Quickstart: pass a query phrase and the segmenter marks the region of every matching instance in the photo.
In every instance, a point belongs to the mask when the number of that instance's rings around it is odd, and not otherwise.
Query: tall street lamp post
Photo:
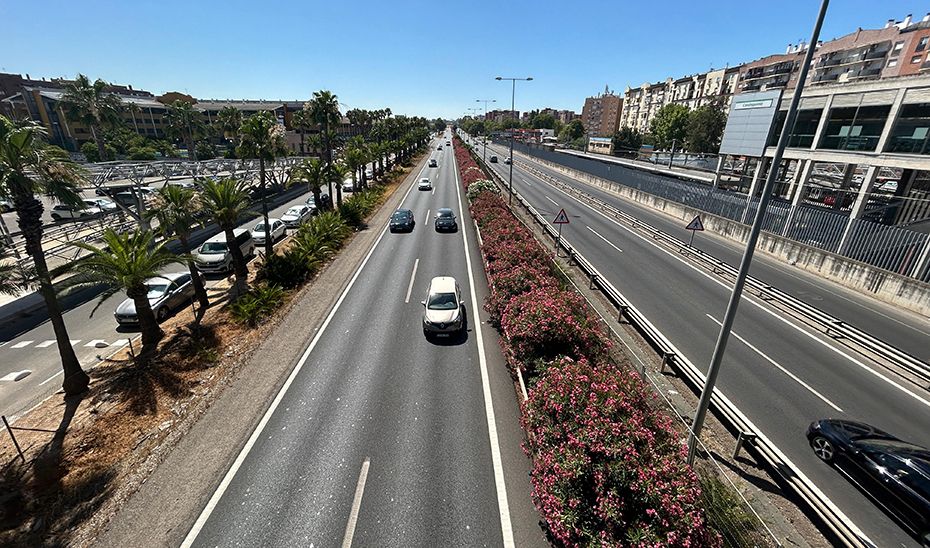
[[[509,189],[509,198],[508,203],[512,205],[513,191],[512,187],[513,173],[513,152],[515,133],[515,127],[511,126],[510,130],[511,136],[510,140]],[[512,81],[512,97],[511,116],[515,116],[515,87],[516,81],[530,81],[534,79],[532,77],[520,78],[497,76],[496,81],[507,80]]]
[[[487,117],[487,113],[488,103],[496,102],[496,99],[478,99],[475,101],[484,104],[484,119],[485,129],[486,131]],[[485,134],[483,141],[483,160],[485,164],[486,162],[487,137]]]

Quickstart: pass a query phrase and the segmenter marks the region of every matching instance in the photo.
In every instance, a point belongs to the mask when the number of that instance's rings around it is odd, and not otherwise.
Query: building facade
[[[587,135],[594,137],[612,137],[618,130],[623,101],[621,97],[611,92],[605,87],[605,92],[596,96],[586,98],[582,112],[582,121]]]

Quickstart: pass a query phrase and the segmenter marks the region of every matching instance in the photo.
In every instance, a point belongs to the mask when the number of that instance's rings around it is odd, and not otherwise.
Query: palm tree
[[[199,225],[203,210],[203,203],[198,194],[193,190],[174,185],[165,185],[159,191],[153,202],[153,206],[149,211],[149,216],[158,220],[159,230],[165,238],[176,236],[180,242],[185,252],[190,249],[190,238],[193,226]],[[200,305],[196,313],[195,322],[199,323],[210,304],[205,287],[192,259],[188,257],[186,261],[190,271],[195,292],[195,298]]]
[[[258,158],[260,163],[260,180],[262,212],[265,226],[269,227],[269,221],[266,194],[266,180],[265,165],[266,161],[274,161],[274,158],[287,152],[284,140],[284,129],[277,121],[271,112],[263,111],[249,116],[243,123],[240,129],[240,144],[236,151],[240,158]],[[270,237],[264,238],[265,256],[267,257],[273,254],[273,245]]]
[[[242,118],[241,111],[232,106],[228,106],[222,108],[217,114],[215,124],[222,133],[225,140],[230,144],[226,149],[233,150],[233,143],[237,142],[239,137],[238,133],[242,123]]]
[[[300,136],[300,153],[302,156],[306,154],[305,143],[305,138],[306,132],[310,130],[314,123],[311,112],[305,108],[304,108],[293,113],[292,118],[292,124],[295,130],[297,130]]]
[[[203,133],[205,126],[202,120],[201,112],[196,109],[192,103],[185,101],[177,100],[168,106],[165,118],[169,134],[182,140],[187,148],[188,152],[188,158],[196,161],[195,138]]]
[[[356,143],[350,143],[345,152],[343,160],[348,171],[351,175],[353,183],[353,192],[358,191],[358,173],[360,169],[364,171],[366,160],[363,149]]]
[[[328,169],[325,163],[319,158],[309,158],[304,160],[301,164],[292,169],[290,180],[295,183],[300,183],[307,184],[314,197],[314,201],[318,211],[322,211],[322,203],[320,197],[321,193],[321,189],[329,180]]]
[[[333,140],[330,131],[332,125],[341,123],[341,115],[337,96],[327,90],[321,90],[313,93],[313,97],[309,103],[304,107],[310,111],[314,121],[321,126],[324,144],[325,156],[325,160],[328,166],[332,166],[333,162]],[[337,204],[341,206],[342,200],[341,187],[337,184]],[[332,196],[332,189],[330,186],[330,196]]]
[[[101,161],[107,159],[103,128],[119,123],[122,106],[122,102],[118,96],[106,91],[109,86],[108,82],[98,79],[91,83],[88,77],[82,74],[78,74],[74,81],[66,83],[64,87],[64,92],[59,102],[62,106],[68,120],[82,124],[89,128],[93,139],[96,143]]]
[[[242,183],[234,179],[229,178],[216,181],[208,178],[202,182],[202,197],[205,209],[210,217],[217,223],[224,232],[230,253],[232,257],[236,279],[236,294],[244,291],[248,285],[248,272],[245,259],[239,246],[235,244],[234,230],[237,226],[239,219],[249,208],[249,197]]]
[[[45,130],[36,123],[26,121],[15,123],[0,114],[0,194],[13,202],[17,213],[17,221],[26,245],[26,251],[33,259],[35,275],[55,336],[62,364],[64,375],[62,386],[67,396],[86,391],[90,379],[81,368],[72,347],[52,283],[42,246],[43,231],[42,224],[43,203],[35,196],[41,194],[52,196],[61,203],[76,206],[82,203],[79,189],[83,176],[81,170],[66,157],[60,149],[48,147],[44,140]]]
[[[165,241],[156,244],[153,232],[139,229],[121,234],[107,227],[102,236],[103,246],[99,247],[83,242],[75,242],[70,244],[87,251],[91,254],[74,264],[74,268],[80,272],[75,281],[67,283],[69,287],[82,287],[104,285],[106,289],[100,298],[100,302],[121,290],[125,290],[127,296],[133,300],[141,331],[142,347],[139,357],[140,362],[146,362],[154,355],[158,344],[164,335],[154,314],[148,296],[149,291],[146,281],[159,275],[164,267],[189,260],[170,253],[165,247]]]

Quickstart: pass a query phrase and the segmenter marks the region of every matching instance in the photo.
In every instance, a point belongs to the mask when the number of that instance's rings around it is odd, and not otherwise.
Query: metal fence
[[[930,235],[906,227],[888,225],[864,219],[850,219],[848,210],[836,209],[803,202],[796,205],[776,200],[770,203],[763,222],[763,230],[810,246],[925,282],[930,282]],[[760,198],[751,198],[744,193],[714,187],[703,182],[644,172],[615,163],[563,153],[516,143],[515,149],[530,155],[705,212],[745,224],[751,223],[757,211]]]

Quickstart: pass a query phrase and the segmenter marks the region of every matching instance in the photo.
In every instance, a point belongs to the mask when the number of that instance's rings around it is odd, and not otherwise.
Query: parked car
[[[496,155],[492,155],[489,159],[490,163],[498,163],[498,158]]]
[[[195,264],[200,271],[207,273],[223,273],[231,271],[233,267],[232,258],[226,239],[225,232],[221,232],[203,243],[194,254]],[[250,232],[246,229],[238,228],[233,231],[236,243],[244,256],[254,255],[255,243]]]
[[[259,221],[251,230],[252,236],[257,245],[264,245],[266,238],[270,237],[272,244],[284,236],[286,232],[286,227],[283,221],[277,218],[268,218],[270,229],[266,227],[264,220]]]
[[[130,187],[129,189],[111,195],[115,201],[128,207],[137,205],[138,201],[138,196],[141,196],[142,200],[145,201],[152,197],[157,192],[153,189],[146,187],[137,188],[135,189]]]
[[[130,190],[133,188],[133,185],[115,185],[111,186],[99,186],[95,188],[95,194],[98,196],[115,196],[117,193]]]
[[[350,193],[354,191],[354,185],[353,181],[351,178],[344,180],[342,184],[342,190],[344,193],[348,192]]]
[[[438,208],[434,223],[436,232],[446,231],[453,232],[457,232],[457,225],[456,218],[451,208]]]
[[[53,220],[58,221],[72,219],[79,219],[86,220],[101,215],[102,211],[99,207],[82,204],[86,207],[77,206],[73,206],[62,204],[58,204],[53,207],[50,214]]]
[[[166,274],[146,280],[145,284],[148,290],[147,296],[151,307],[158,322],[164,321],[171,313],[192,300],[194,296],[194,288],[190,272],[179,272]],[[114,312],[114,317],[120,325],[137,325],[139,321],[134,301],[128,298],[117,306]]]
[[[4,213],[12,211],[14,208],[11,202],[7,200],[0,200],[0,213]]]
[[[424,335],[428,338],[434,335],[439,336],[447,336],[457,333],[463,333],[466,327],[464,320],[464,308],[459,287],[455,279],[449,276],[433,277],[429,285],[426,300],[421,302],[425,308],[422,322]]]
[[[108,213],[113,212],[119,209],[116,203],[106,198],[92,198],[88,199],[85,199],[82,201],[90,207],[96,207],[100,208],[103,213]]]
[[[185,189],[196,189],[197,185],[193,181],[189,180],[181,180],[177,181],[169,181],[165,184],[172,186],[176,186]]]
[[[397,232],[399,231],[412,232],[415,226],[415,220],[412,211],[408,209],[399,209],[392,214],[389,225],[390,232]]]
[[[438,164],[436,159],[430,159],[428,165],[428,167],[435,168],[433,167],[438,167]]]
[[[930,546],[930,449],[907,442],[868,424],[848,420],[826,419],[813,422],[807,430],[807,438],[816,456],[838,469],[888,513],[894,516],[925,546]]]
[[[263,196],[268,197],[274,196],[283,190],[282,185],[266,184],[264,191],[260,185],[253,186],[249,190],[249,196],[252,201],[259,201]]]
[[[311,217],[312,213],[309,207],[305,205],[298,205],[290,208],[282,215],[281,219],[287,228],[297,228]]]
[[[421,178],[419,182],[418,183],[418,190],[432,190],[432,186],[431,182],[429,178]]]
[[[506,159],[505,157],[504,163],[505,165],[509,165],[513,162],[512,161],[511,157],[507,157]]]
[[[365,170],[365,175],[366,179],[372,179],[374,175],[373,169],[369,168]]]
[[[316,205],[314,197],[312,195],[307,198],[304,205],[309,209],[311,215],[318,215],[319,211]]]

